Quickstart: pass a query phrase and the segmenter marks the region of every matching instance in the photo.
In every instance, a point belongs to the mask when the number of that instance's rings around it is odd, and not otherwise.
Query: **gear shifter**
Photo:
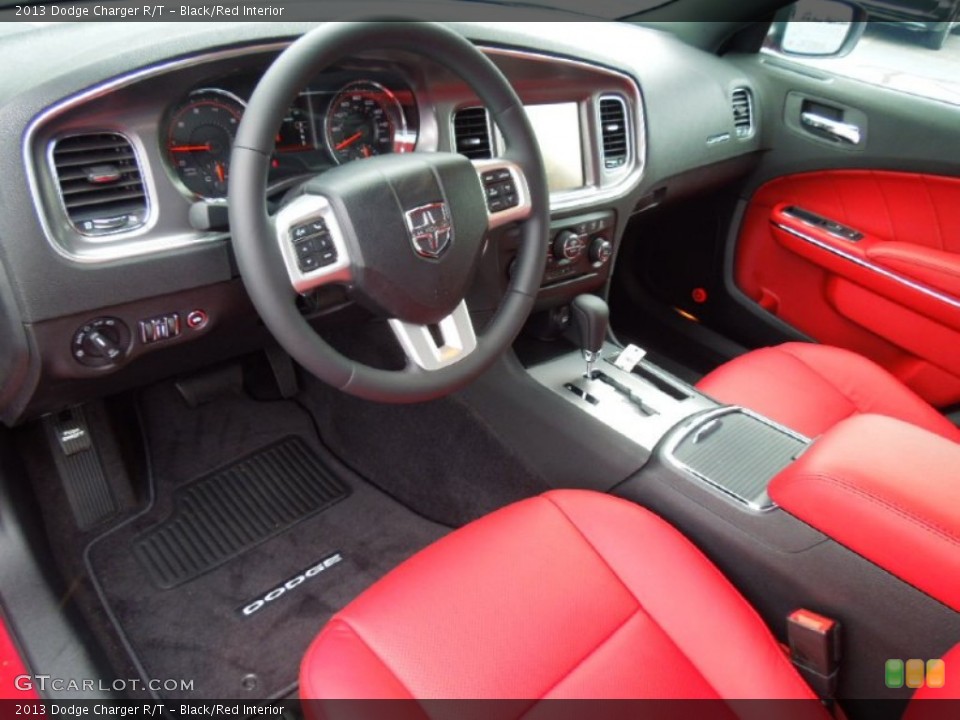
[[[609,318],[609,309],[607,303],[599,297],[591,294],[583,294],[576,297],[572,303],[572,319],[576,329],[584,360],[586,361],[586,371],[584,377],[592,380],[595,376],[595,365],[601,359],[602,349],[607,333]]]

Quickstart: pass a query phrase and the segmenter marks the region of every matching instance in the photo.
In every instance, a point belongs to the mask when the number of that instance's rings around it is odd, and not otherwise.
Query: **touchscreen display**
[[[584,179],[580,120],[578,103],[572,103],[533,105],[524,107],[538,139],[545,166],[549,188],[552,192],[583,187]]]

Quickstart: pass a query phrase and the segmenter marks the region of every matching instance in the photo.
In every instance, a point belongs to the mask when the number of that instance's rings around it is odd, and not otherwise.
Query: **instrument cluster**
[[[418,135],[418,110],[413,92],[396,78],[344,77],[339,73],[301,91],[278,129],[271,165],[271,182],[321,171],[332,166],[388,153],[414,151]],[[160,135],[163,154],[172,178],[188,194],[198,199],[217,200],[226,198],[230,174],[230,157],[234,138],[246,108],[245,98],[252,90],[252,84],[240,82],[199,87],[191,91],[167,112]]]

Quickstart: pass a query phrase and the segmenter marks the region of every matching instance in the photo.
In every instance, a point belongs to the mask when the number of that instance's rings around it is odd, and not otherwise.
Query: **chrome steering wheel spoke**
[[[414,365],[425,371],[434,371],[457,363],[473,352],[477,346],[477,339],[471,317],[466,302],[462,301],[450,315],[440,321],[433,332],[430,326],[406,322],[398,319],[391,319],[387,322],[395,335],[408,360],[408,365]]]
[[[337,283],[346,284],[352,280],[352,264],[340,225],[329,201],[320,195],[305,194],[296,198],[282,208],[273,219],[275,239],[279,246],[291,285],[298,293],[303,294],[323,285]]]

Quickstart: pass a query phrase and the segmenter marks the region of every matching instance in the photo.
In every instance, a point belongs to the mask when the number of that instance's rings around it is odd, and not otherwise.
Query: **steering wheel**
[[[229,191],[229,215],[234,251],[245,287],[265,324],[286,351],[316,377],[349,394],[376,401],[400,403],[420,402],[449,394],[475,379],[509,348],[530,313],[542,278],[547,250],[549,219],[548,192],[539,146],[516,93],[498,68],[465,38],[436,23],[327,23],[301,37],[279,56],[259,82],[243,116],[232,151]],[[276,134],[295,97],[319,72],[360,49],[407,51],[425,56],[453,70],[481,98],[508,146],[502,158],[473,161],[455,153],[425,152],[376,156],[339,166],[311,179],[271,217],[266,206],[267,177]],[[346,285],[353,299],[387,320],[407,359],[405,370],[389,371],[358,363],[339,353],[317,335],[295,305],[296,296],[332,282]],[[478,336],[464,298],[475,275],[489,229],[513,222],[520,223],[520,250],[510,283],[492,319]],[[493,212],[488,208],[485,185],[513,183],[513,206]]]

